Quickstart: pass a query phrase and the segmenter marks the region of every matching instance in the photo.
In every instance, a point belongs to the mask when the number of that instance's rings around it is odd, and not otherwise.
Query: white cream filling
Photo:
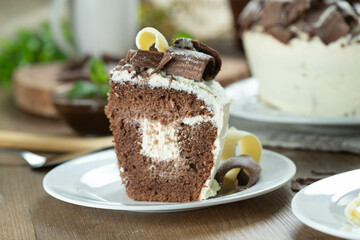
[[[194,94],[205,103],[207,109],[213,114],[213,118],[198,116],[191,118],[184,118],[183,123],[190,125],[198,124],[205,121],[212,121],[217,128],[217,133],[218,137],[214,143],[214,148],[212,151],[214,158],[214,166],[212,167],[210,176],[206,181],[202,189],[198,200],[203,200],[212,196],[215,196],[217,191],[220,189],[219,185],[214,178],[217,170],[219,166],[226,132],[227,131],[230,105],[230,100],[226,95],[224,90],[219,83],[214,80],[198,82],[178,76],[174,76],[175,80],[169,81],[169,76],[165,76],[164,72],[152,74],[148,80],[136,75],[134,71],[130,73],[125,70],[114,70],[112,73],[112,81],[123,83],[128,82],[136,84],[143,84],[152,88],[159,87],[179,90]],[[151,154],[154,158],[158,157],[158,159],[169,159],[169,156],[175,156],[179,153],[178,146],[172,143],[177,139],[173,134],[173,130],[171,126],[166,126],[163,128],[156,124],[143,121],[141,124],[141,128],[143,129],[143,133],[152,128],[161,130],[155,137],[143,136],[142,146],[143,146],[142,154]],[[158,152],[158,150],[162,151],[163,146],[153,146],[150,142],[154,140],[159,142],[161,137],[164,137],[167,136],[171,139],[169,144],[165,144],[164,148],[165,152],[164,154]],[[153,69],[149,69],[148,72],[151,73]],[[164,139],[160,141],[165,141]]]
[[[171,159],[179,158],[180,154],[180,150],[178,145],[176,129],[176,125],[174,124],[163,125],[159,122],[152,122],[145,118],[141,121],[142,141],[142,149],[140,153],[145,156],[153,158],[156,161],[173,160]]]

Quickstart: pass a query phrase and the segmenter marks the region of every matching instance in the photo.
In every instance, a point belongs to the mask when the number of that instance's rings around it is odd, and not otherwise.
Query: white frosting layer
[[[259,82],[259,95],[262,100],[283,110],[291,112],[300,113],[308,115],[328,116],[351,115],[360,114],[360,96],[359,92],[360,86],[360,67],[358,66],[360,61],[360,44],[354,41],[349,44],[349,39],[342,38],[326,46],[318,37],[308,40],[303,37],[293,39],[287,44],[283,44],[271,36],[260,32],[252,31],[248,31],[243,34],[243,39],[246,53],[252,73]]]
[[[169,77],[165,76],[165,72],[158,73],[151,75],[149,79],[144,79],[140,76],[136,76],[134,71],[130,73],[125,70],[114,70],[112,73],[112,81],[123,83],[128,82],[136,84],[143,84],[153,88],[157,87],[174,89],[196,94],[198,98],[204,102],[208,110],[213,113],[213,118],[198,116],[191,118],[184,118],[182,122],[189,125],[197,124],[206,121],[212,121],[217,128],[217,133],[218,137],[214,144],[214,148],[212,152],[214,156],[214,164],[209,177],[202,188],[200,196],[198,200],[202,200],[215,195],[220,188],[214,177],[219,166],[224,142],[225,136],[227,130],[228,124],[230,101],[221,85],[214,80],[198,82],[178,76],[175,76],[175,80],[169,82]],[[158,155],[159,158],[164,159],[168,159],[171,154],[177,154],[177,150],[173,148],[167,148],[168,153]],[[151,147],[148,143],[152,140],[148,137],[145,137],[145,149],[143,154],[147,154]],[[147,123],[142,123],[142,128],[145,130],[152,127]],[[172,130],[166,126],[163,134],[169,133],[172,134]],[[152,73],[152,68],[147,71]]]

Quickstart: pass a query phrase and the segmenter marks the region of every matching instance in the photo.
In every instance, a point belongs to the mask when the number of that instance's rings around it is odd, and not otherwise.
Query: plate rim
[[[291,124],[319,125],[328,126],[360,126],[360,116],[354,116],[344,117],[340,116],[334,117],[309,116],[300,114],[286,112],[279,109],[275,109],[275,110],[285,114],[287,116],[283,117],[270,115],[258,113],[249,113],[248,111],[244,111],[243,109],[235,111],[230,106],[230,115],[246,119],[262,122],[272,123]],[[259,82],[253,77],[248,77],[235,82],[225,87],[225,89],[228,95],[228,89],[238,85],[242,85],[244,86],[250,82]],[[255,97],[257,99],[257,103],[262,106],[270,109],[272,108],[261,103],[257,94],[257,92],[255,96],[251,95],[251,97]],[[232,106],[242,106],[236,104],[234,99],[230,98],[233,100]],[[248,96],[243,98],[249,98]]]
[[[224,199],[220,202],[215,201],[215,202],[210,199],[196,202],[182,203],[169,203],[162,205],[154,205],[150,206],[142,205],[136,205],[136,206],[120,204],[117,206],[113,203],[107,205],[106,202],[102,202],[101,205],[97,202],[86,202],[80,201],[66,197],[60,194],[55,191],[49,186],[47,184],[48,179],[58,168],[62,168],[72,164],[78,161],[86,161],[84,157],[80,157],[67,162],[60,165],[56,167],[51,170],[44,176],[43,181],[43,187],[45,191],[51,196],[59,200],[76,205],[88,207],[101,209],[116,210],[147,213],[156,212],[158,213],[165,212],[188,211],[207,207],[225,204],[244,200],[263,195],[278,189],[282,187],[287,183],[295,176],[296,172],[296,166],[292,160],[286,156],[276,152],[269,150],[263,149],[263,154],[271,154],[279,157],[288,168],[288,173],[284,176],[282,180],[278,182],[274,185],[264,190],[260,190],[249,194],[244,196],[236,196],[234,192],[234,197]]]
[[[315,187],[319,184],[321,184],[326,181],[329,181],[330,178],[337,177],[348,174],[352,172],[360,171],[360,169],[356,169],[337,174],[318,181],[304,188],[297,193],[293,198],[291,204],[291,208],[293,213],[298,220],[305,225],[311,228],[326,234],[331,235],[337,237],[349,239],[360,239],[360,235],[351,232],[341,231],[343,230],[334,229],[325,225],[318,223],[306,217],[299,208],[298,203],[300,201],[299,199],[304,193],[304,191],[306,191],[310,188]]]

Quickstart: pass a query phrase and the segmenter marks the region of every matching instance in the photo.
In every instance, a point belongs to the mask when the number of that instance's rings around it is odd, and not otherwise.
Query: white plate
[[[344,210],[347,204],[357,197],[360,191],[360,169],[359,169],[329,177],[314,183],[297,193],[292,201],[292,210],[295,216],[302,222],[308,226],[322,232],[338,237],[350,239],[360,239],[360,227],[356,225],[347,219],[344,214]]]
[[[199,202],[179,203],[144,202],[131,200],[126,194],[124,186],[121,183],[116,157],[113,149],[78,158],[63,164],[51,170],[45,177],[43,181],[43,185],[46,192],[52,196],[63,201],[83,206],[105,209],[121,210],[141,212],[163,212],[182,211],[206,207],[238,201],[258,196],[272,191],[281,187],[293,177],[296,171],[296,167],[292,161],[286,157],[277,153],[266,150],[264,150],[261,163],[262,171],[259,181],[255,185],[248,189],[243,191],[216,197]]]
[[[277,123],[301,124],[324,125],[360,125],[360,116],[338,117],[317,117],[285,112],[262,103],[258,97],[258,82],[253,78],[250,78],[236,82],[230,85],[225,88],[227,94],[233,101],[231,105],[230,112],[231,115],[248,119],[259,121]]]

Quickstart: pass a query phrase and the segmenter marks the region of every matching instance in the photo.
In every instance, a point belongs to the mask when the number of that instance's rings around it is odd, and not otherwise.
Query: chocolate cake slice
[[[213,80],[221,66],[221,60],[218,53],[213,49],[195,40],[183,39],[177,39],[172,47],[168,48],[164,53],[155,51],[137,50],[129,50],[128,54],[110,74],[109,84],[110,88],[106,113],[110,120],[121,177],[127,193],[130,198],[141,201],[184,202],[203,200],[216,194],[220,187],[214,178],[219,164],[226,131],[227,131],[230,101],[219,83]]]

